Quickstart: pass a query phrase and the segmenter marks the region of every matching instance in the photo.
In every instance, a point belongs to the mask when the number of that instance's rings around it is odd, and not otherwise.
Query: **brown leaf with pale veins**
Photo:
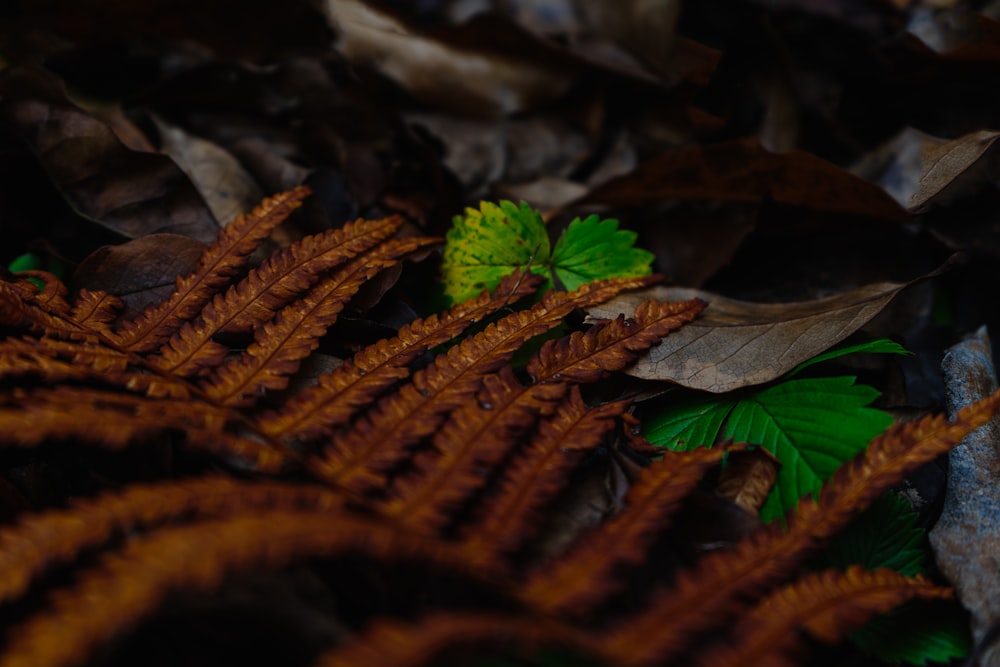
[[[964,194],[969,194],[992,183],[1000,157],[994,149],[1000,132],[988,130],[981,130],[950,141],[926,138],[921,147],[921,173],[918,188],[910,200],[910,209],[918,213],[935,205],[942,205]]]
[[[623,295],[587,310],[592,317],[607,318],[630,312],[642,301],[651,298],[664,301],[678,301],[699,297],[709,303],[700,318],[665,339],[660,345],[649,350],[626,373],[645,379],[667,380],[691,388],[721,393],[774,380],[804,361],[829,348],[856,331],[876,315],[903,289],[912,283],[878,282],[836,295],[811,301],[774,304],[740,301],[697,289],[661,286]]]

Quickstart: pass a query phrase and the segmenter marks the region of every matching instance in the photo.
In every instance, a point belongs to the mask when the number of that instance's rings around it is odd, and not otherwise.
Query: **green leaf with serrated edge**
[[[644,435],[652,444],[678,451],[685,451],[701,446],[710,446],[716,443],[726,418],[737,401],[731,398],[712,397],[681,402],[643,422]]]
[[[785,377],[790,377],[810,366],[825,361],[856,353],[873,353],[907,355],[913,354],[901,345],[888,339],[883,338],[856,345],[826,351],[800,364],[790,371]]]
[[[736,399],[705,399],[699,407],[685,406],[680,416],[669,409],[648,419],[644,428],[645,436],[656,446],[689,449],[705,444],[710,445],[724,438],[761,445],[773,454],[781,464],[774,487],[761,510],[761,518],[767,521],[783,516],[803,495],[815,493],[837,468],[866,446],[871,439],[891,424],[891,417],[882,411],[867,407],[879,395],[878,391],[865,385],[857,385],[853,376],[790,380],[760,391],[746,394]],[[704,416],[698,419],[692,414],[700,410]],[[672,436],[669,424],[677,425]]]
[[[609,277],[629,277],[649,275],[654,255],[648,251],[634,247],[637,236],[635,232],[618,229],[618,221],[613,219],[601,220],[595,214],[583,220],[574,219],[559,238],[552,253],[551,264],[559,281],[566,290],[573,290],[588,282]]]
[[[956,602],[918,600],[906,604],[888,614],[874,619],[851,635],[851,640],[863,650],[889,662],[923,665],[932,662],[945,662],[966,656],[971,646],[968,620]],[[877,501],[834,539],[818,561],[816,566],[845,568],[852,564],[860,564],[869,569],[887,567],[910,576],[923,573],[927,556],[925,531],[918,526],[919,514],[911,509],[909,502],[894,493],[888,493]]]
[[[823,565],[844,568],[853,564],[860,564],[870,570],[886,567],[908,576],[913,576],[923,572],[927,553],[924,545],[925,531],[918,526],[919,514],[911,509],[909,501],[891,492],[881,497],[830,542],[822,557]]]
[[[451,230],[447,233],[442,263],[442,271],[446,294],[457,303],[478,296],[483,290],[494,288],[504,276],[510,274],[518,267],[530,267],[533,272],[546,274],[550,252],[550,243],[545,225],[538,213],[526,204],[517,205],[504,200],[499,205],[482,201],[479,210],[467,208],[464,216],[455,216]]]
[[[968,615],[957,601],[925,600],[915,600],[903,605],[892,612],[874,619],[850,635],[852,641],[865,652],[872,654],[891,664],[903,664],[924,665],[931,663],[947,663],[967,656],[973,647]]]
[[[452,228],[447,235],[442,263],[442,271],[445,293],[456,302],[476,296],[485,289],[493,289],[502,277],[519,267],[528,267],[532,271],[548,278],[538,294],[556,286],[570,291],[585,283],[599,279],[650,275],[653,253],[634,248],[636,233],[619,229],[616,220],[601,220],[596,216],[573,220],[552,250],[544,223],[538,213],[526,204],[515,205],[507,200],[496,204],[482,202],[479,210],[468,208],[465,215],[456,217]]]

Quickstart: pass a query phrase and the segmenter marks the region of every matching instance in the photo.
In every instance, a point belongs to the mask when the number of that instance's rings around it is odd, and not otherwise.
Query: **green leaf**
[[[882,411],[867,407],[880,393],[872,387],[856,384],[853,376],[790,380],[761,391],[745,394],[741,397],[708,398],[679,405],[647,419],[644,429],[647,439],[655,445],[673,448],[688,449],[703,445],[709,446],[722,439],[729,438],[762,446],[772,453],[782,465],[772,491],[761,510],[761,517],[768,521],[785,515],[803,495],[815,493],[837,468],[864,448],[871,439],[891,424],[891,417]]]
[[[870,570],[886,567],[908,576],[912,576],[923,572],[927,553],[924,545],[925,531],[918,526],[919,514],[912,509],[908,501],[894,493],[890,492],[880,498],[830,542],[823,558],[823,565],[844,568],[853,564],[860,564]]]
[[[650,275],[654,254],[634,247],[637,236],[635,232],[618,229],[618,221],[613,219],[601,220],[594,214],[583,220],[577,218],[572,221],[556,243],[551,260],[551,265],[562,287],[567,290],[573,290],[588,282],[611,277],[626,277]]]
[[[445,292],[453,301],[460,301],[474,297],[486,289],[492,289],[506,275],[521,267],[546,276],[548,281],[539,292],[556,286],[571,290],[596,279],[650,275],[653,254],[634,247],[636,233],[619,229],[616,220],[601,220],[595,215],[584,220],[574,219],[552,249],[545,225],[538,213],[524,202],[517,206],[508,200],[497,204],[482,201],[479,210],[467,208],[464,216],[457,216],[446,238],[442,267]]]
[[[968,620],[957,603],[919,600],[908,603],[890,613],[872,620],[852,635],[852,641],[863,650],[889,662],[923,665],[929,662],[945,662],[965,656],[972,646]],[[831,542],[818,565],[845,568],[852,564],[860,564],[869,569],[887,567],[910,576],[923,573],[927,556],[925,531],[918,526],[919,514],[911,509],[909,502],[894,493],[889,493],[879,499]]]
[[[8,268],[11,272],[16,273],[21,271],[36,270],[41,269],[43,265],[41,257],[34,253],[29,252],[18,256],[11,261]]]
[[[923,665],[930,663],[946,663],[967,656],[973,646],[968,615],[956,601],[942,601],[916,600],[903,605],[889,614],[875,618],[851,635],[851,640],[864,651],[877,656],[888,663]]]
[[[478,296],[483,290],[494,288],[504,276],[512,272],[515,268],[531,266],[531,271],[543,273],[550,254],[549,240],[544,223],[538,213],[525,203],[517,206],[507,200],[498,204],[482,202],[479,210],[467,208],[464,216],[455,216],[452,229],[447,234],[442,263],[446,295],[459,302]]]
[[[888,339],[883,338],[860,344],[826,351],[800,364],[790,371],[785,377],[790,377],[810,366],[825,361],[856,353],[876,353],[906,355],[912,355],[912,353],[901,345]]]

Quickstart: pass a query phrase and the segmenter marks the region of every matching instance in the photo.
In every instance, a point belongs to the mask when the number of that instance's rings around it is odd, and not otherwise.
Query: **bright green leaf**
[[[476,296],[484,290],[494,288],[503,277],[521,266],[548,278],[541,291],[556,286],[571,290],[587,282],[598,279],[647,275],[651,274],[652,253],[634,248],[635,233],[619,229],[616,220],[601,220],[596,216],[573,220],[552,249],[545,225],[538,213],[526,204],[515,205],[507,200],[496,204],[481,202],[479,210],[467,208],[465,215],[456,217],[452,228],[447,235],[442,264],[445,292],[453,301],[461,301]]]
[[[774,488],[762,508],[761,518],[771,520],[783,516],[805,495],[815,493],[837,468],[864,448],[871,439],[890,425],[891,417],[879,410],[867,407],[880,394],[874,388],[856,384],[854,376],[792,380],[737,398],[709,398],[671,408],[646,420],[645,435],[654,445],[684,449],[713,444],[724,438],[761,445],[773,454],[781,464]]]
[[[883,338],[864,343],[826,351],[800,364],[788,373],[785,377],[790,377],[810,366],[825,361],[856,353],[874,353],[908,355],[913,354],[901,345],[888,339]]]
[[[595,214],[583,220],[574,219],[558,240],[552,254],[551,265],[562,287],[568,290],[573,290],[588,282],[609,277],[625,277],[649,275],[654,255],[648,251],[633,247],[637,237],[634,231],[618,230],[618,221],[611,219],[601,221]]]

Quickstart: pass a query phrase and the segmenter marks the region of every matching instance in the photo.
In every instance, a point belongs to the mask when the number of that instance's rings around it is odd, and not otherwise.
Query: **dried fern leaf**
[[[68,290],[64,283],[56,276],[50,272],[39,270],[18,271],[17,277],[25,281],[30,277],[43,283],[40,290],[33,285],[35,301],[45,307],[49,312],[67,315],[72,311],[66,299]]]
[[[704,302],[694,300],[674,303],[646,302],[637,307],[634,319],[619,318],[598,323],[585,332],[576,332],[565,338],[546,342],[527,365],[527,372],[537,380],[533,385],[522,387],[513,379],[500,379],[489,396],[476,402],[469,401],[456,411],[433,438],[433,449],[415,462],[416,473],[405,478],[393,490],[393,497],[383,509],[387,514],[405,516],[407,522],[426,523],[428,528],[448,516],[453,506],[478,485],[479,470],[498,465],[524,431],[530,428],[537,416],[551,414],[554,402],[562,398],[569,383],[593,382],[612,371],[619,370],[666,335],[695,318],[704,308]]]
[[[254,340],[244,353],[221,366],[204,385],[204,391],[213,400],[229,405],[251,405],[263,390],[285,389],[289,377],[298,369],[300,362],[316,348],[319,340],[363,283],[381,271],[398,262],[399,258],[420,248],[435,243],[433,238],[408,238],[387,241],[371,251],[357,258],[321,281],[300,298],[280,311],[276,317],[256,330]]]
[[[505,365],[524,342],[555,327],[575,309],[604,301],[624,290],[641,286],[649,282],[650,278],[627,278],[592,282],[572,292],[549,292],[529,310],[516,312],[490,325],[486,329],[454,346],[423,369],[414,374],[412,382],[379,402],[374,409],[357,421],[351,431],[334,439],[332,446],[326,448],[323,458],[315,460],[311,470],[319,476],[356,491],[363,491],[381,486],[384,480],[383,473],[408,458],[406,447],[434,432],[443,421],[442,415],[471,399],[479,389],[483,376]]]
[[[171,590],[211,590],[226,576],[259,567],[280,567],[297,559],[325,557],[354,551],[379,560],[418,558],[453,572],[474,575],[455,550],[411,535],[394,526],[326,510],[322,512],[306,511],[267,511],[161,529],[144,537],[132,539],[120,550],[105,554],[94,567],[81,572],[74,586],[56,591],[47,607],[11,631],[8,643],[0,654],[0,665],[7,667],[66,667],[83,664],[95,650],[152,614]]]
[[[707,471],[721,460],[727,448],[718,447],[710,449],[703,448],[686,452],[670,452],[644,470],[625,498],[626,509],[586,534],[564,555],[547,566],[536,570],[524,585],[522,597],[530,602],[535,608],[549,612],[584,614],[615,590],[614,575],[617,567],[641,562],[651,541],[668,526],[680,504],[691,493]]]
[[[8,445],[33,446],[49,440],[74,438],[114,449],[119,449],[169,429],[183,429],[190,440],[210,439],[223,431],[232,416],[230,412],[203,402],[159,397],[154,400],[128,393],[65,385],[48,388],[16,389],[4,395],[0,411],[0,441]]]
[[[988,422],[1000,407],[1000,391],[960,410],[951,423],[942,416],[930,416],[918,421],[894,426],[878,437],[855,459],[841,467],[820,493],[819,501],[804,498],[789,518],[787,530],[774,523],[743,540],[732,549],[706,555],[690,571],[678,573],[674,589],[657,594],[645,609],[623,623],[607,636],[612,655],[628,655],[638,640],[644,644],[646,662],[659,663],[680,652],[700,632],[726,623],[732,614],[742,609],[743,596],[756,594],[787,579],[799,564],[875,499],[917,467],[954,447],[970,432]],[[663,625],[663,618],[671,619],[670,624]]]
[[[195,479],[133,485],[121,492],[111,493],[92,499],[75,501],[69,509],[26,515],[16,524],[0,530],[0,602],[15,599],[24,593],[34,580],[53,567],[71,562],[85,551],[103,546],[116,535],[138,529],[147,529],[173,521],[219,517],[260,510],[299,509],[325,510],[341,506],[341,496],[327,488],[297,484],[243,482],[227,477],[214,475]]]
[[[528,444],[514,455],[504,468],[498,491],[490,498],[472,523],[463,530],[464,548],[472,558],[488,561],[512,553],[533,535],[542,522],[541,509],[557,495],[584,454],[594,449],[629,405],[625,400],[592,407],[585,405],[578,386],[572,386],[560,403],[553,407],[551,415],[539,421]]]
[[[553,380],[563,382],[592,382],[608,372],[620,369],[637,358],[639,353],[657,344],[662,337],[691,321],[705,308],[706,303],[698,298],[689,301],[667,302],[648,300],[637,305],[633,318],[626,319],[622,314],[616,319],[598,323],[586,332],[575,332],[564,338],[547,342],[527,364],[526,371],[538,382]]]
[[[221,230],[218,240],[203,253],[195,270],[189,275],[178,277],[175,289],[165,301],[148,308],[137,318],[124,324],[116,336],[116,342],[125,349],[137,352],[146,352],[156,349],[172,336],[182,324],[194,318],[222,287],[228,284],[237,271],[244,266],[247,258],[269,234],[296,209],[310,192],[307,187],[302,186],[265,200],[249,214],[239,216]]]
[[[408,365],[427,350],[452,340],[468,327],[533,292],[545,278],[531,274],[523,274],[518,271],[504,278],[491,295],[485,291],[480,297],[460,303],[441,315],[416,320],[402,327],[394,338],[382,340],[359,351],[352,359],[319,378],[317,385],[304,389],[286,403],[280,411],[268,411],[257,422],[257,428],[265,433],[282,436],[286,440],[317,438],[329,434],[332,427],[346,423],[358,408],[369,403],[384,390],[409,374]]]
[[[123,303],[120,298],[102,291],[93,291],[82,289],[74,301],[70,317],[82,326],[97,333],[110,334],[110,323],[114,320],[121,308]]]
[[[65,340],[45,337],[39,338],[10,338],[0,341],[0,378],[33,374],[37,378],[51,383],[72,379],[93,379],[125,385],[130,375],[126,371],[129,365],[129,355],[88,340]]]
[[[809,574],[769,595],[736,623],[728,641],[712,649],[698,651],[696,663],[705,667],[741,667],[746,664],[767,667],[791,667],[802,664],[801,659],[809,647],[802,637],[803,631],[823,643],[834,645],[844,640],[847,635],[877,614],[884,613],[913,598],[944,599],[952,597],[951,589],[940,587],[921,577],[908,577],[889,569],[869,571],[856,564],[845,571],[831,570]]]
[[[445,650],[458,646],[475,646],[484,651],[502,651],[506,655],[517,649],[526,657],[534,657],[541,648],[556,645],[587,653],[593,644],[587,635],[552,619],[502,615],[497,613],[439,612],[421,617],[415,624],[388,619],[376,621],[356,639],[323,655],[313,663],[313,667],[358,667],[363,665],[401,667],[417,667],[433,664]]]
[[[214,366],[226,356],[228,348],[212,341],[212,337],[221,332],[246,332],[271,319],[277,311],[318,282],[323,273],[370,249],[394,234],[402,222],[400,218],[386,218],[380,220],[355,222],[338,229],[305,238],[277,252],[224,294],[217,294],[193,322],[185,323],[152,360],[156,366],[184,376],[193,376],[206,367]]]
[[[10,327],[29,328],[37,332],[43,332],[47,335],[74,338],[96,338],[85,327],[69,318],[67,303],[65,312],[60,311],[60,300],[56,299],[55,309],[51,305],[52,299],[45,300],[36,286],[26,280],[13,282],[0,279],[0,324]]]

